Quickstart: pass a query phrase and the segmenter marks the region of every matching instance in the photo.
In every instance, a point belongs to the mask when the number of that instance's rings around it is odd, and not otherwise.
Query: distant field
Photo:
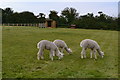
[[[2,70],[3,70],[2,77],[5,78],[118,78],[118,31],[98,30],[77,29],[54,28],[47,28],[27,27],[3,27],[3,31],[2,36],[3,36],[2,45],[2,56],[3,60],[2,65],[3,65]],[[64,40],[73,51],[72,55],[68,55],[66,51],[64,52],[65,54],[64,58],[61,60],[57,60],[57,57],[54,58],[54,61],[51,61],[49,57],[49,53],[46,49],[44,54],[45,58],[46,59],[37,61],[36,55],[38,51],[37,47],[36,49],[36,45],[40,40],[44,39],[52,41],[56,39],[60,39]],[[80,57],[80,53],[82,48],[79,45],[80,41],[87,38],[92,39],[93,39],[97,41],[101,47],[102,51],[104,51],[105,55],[103,59],[97,54],[98,58],[98,60],[90,59],[90,50],[87,51],[87,59],[81,59]]]

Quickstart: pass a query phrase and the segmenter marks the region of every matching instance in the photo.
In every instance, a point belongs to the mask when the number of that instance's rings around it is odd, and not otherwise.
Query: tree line
[[[67,7],[61,11],[61,15],[59,16],[58,17],[58,12],[54,10],[50,11],[49,15],[49,19],[52,19],[56,21],[57,23],[57,27],[68,27],[66,28],[72,27],[77,28],[92,29],[98,29],[113,30],[120,30],[120,25],[119,27],[120,21],[120,17],[117,18],[109,16],[105,14],[101,11],[98,12],[99,15],[94,16],[94,14],[92,13],[88,13],[85,15],[83,15],[79,16],[79,14],[75,8],[71,8]],[[0,14],[1,12],[0,16],[2,13],[2,23],[44,23],[46,19],[45,16],[47,16],[43,13],[39,13],[36,17],[33,12],[25,11],[19,13],[17,12],[13,12],[15,11],[11,9],[13,8],[9,8],[9,7],[4,9],[0,8]]]

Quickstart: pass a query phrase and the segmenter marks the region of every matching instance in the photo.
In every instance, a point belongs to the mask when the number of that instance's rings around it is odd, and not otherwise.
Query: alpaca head
[[[64,54],[59,51],[58,54],[59,59],[63,58]]]
[[[100,51],[102,59],[104,56],[104,52]]]
[[[72,51],[69,47],[68,49],[68,53],[72,53]]]

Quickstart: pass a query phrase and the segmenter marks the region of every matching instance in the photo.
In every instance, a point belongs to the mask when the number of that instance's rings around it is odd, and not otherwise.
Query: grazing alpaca
[[[54,52],[59,58],[59,59],[63,58],[63,53],[60,52],[58,48],[54,43],[47,40],[42,40],[37,44],[37,48],[39,49],[37,56],[38,60],[41,58],[42,59],[44,59],[43,55],[44,49],[50,50],[50,57],[53,62],[53,60]]]
[[[82,46],[81,58],[86,58],[86,49],[89,48],[91,49],[90,58],[92,58],[92,53],[94,53],[95,59],[97,59],[96,52],[97,51],[99,55],[103,58],[104,54],[105,53],[101,51],[100,47],[96,41],[89,39],[84,39],[86,40],[82,40],[80,44],[81,48]]]
[[[72,50],[69,48],[68,47],[66,43],[62,40],[54,40],[53,43],[59,48],[61,48],[61,52],[63,53],[64,49],[68,52],[68,54],[72,53]]]

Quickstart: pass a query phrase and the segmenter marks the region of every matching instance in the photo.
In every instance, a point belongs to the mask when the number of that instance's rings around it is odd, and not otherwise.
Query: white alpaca
[[[97,51],[99,55],[103,58],[104,54],[105,53],[101,51],[100,47],[96,41],[89,39],[84,39],[86,40],[82,40],[80,43],[81,48],[82,46],[81,58],[86,58],[86,49],[89,48],[91,49],[90,58],[92,58],[92,53],[94,53],[95,59],[97,59],[96,52]]]
[[[50,57],[53,62],[53,60],[54,52],[59,58],[59,59],[63,58],[63,53],[60,52],[58,48],[54,43],[47,40],[42,40],[37,44],[37,48],[39,49],[37,56],[38,60],[41,58],[42,59],[44,59],[43,54],[44,49],[50,50]]]
[[[61,48],[61,52],[63,53],[64,49],[68,52],[68,54],[72,53],[72,50],[69,48],[68,47],[66,43],[62,40],[54,40],[53,43],[59,48]]]

